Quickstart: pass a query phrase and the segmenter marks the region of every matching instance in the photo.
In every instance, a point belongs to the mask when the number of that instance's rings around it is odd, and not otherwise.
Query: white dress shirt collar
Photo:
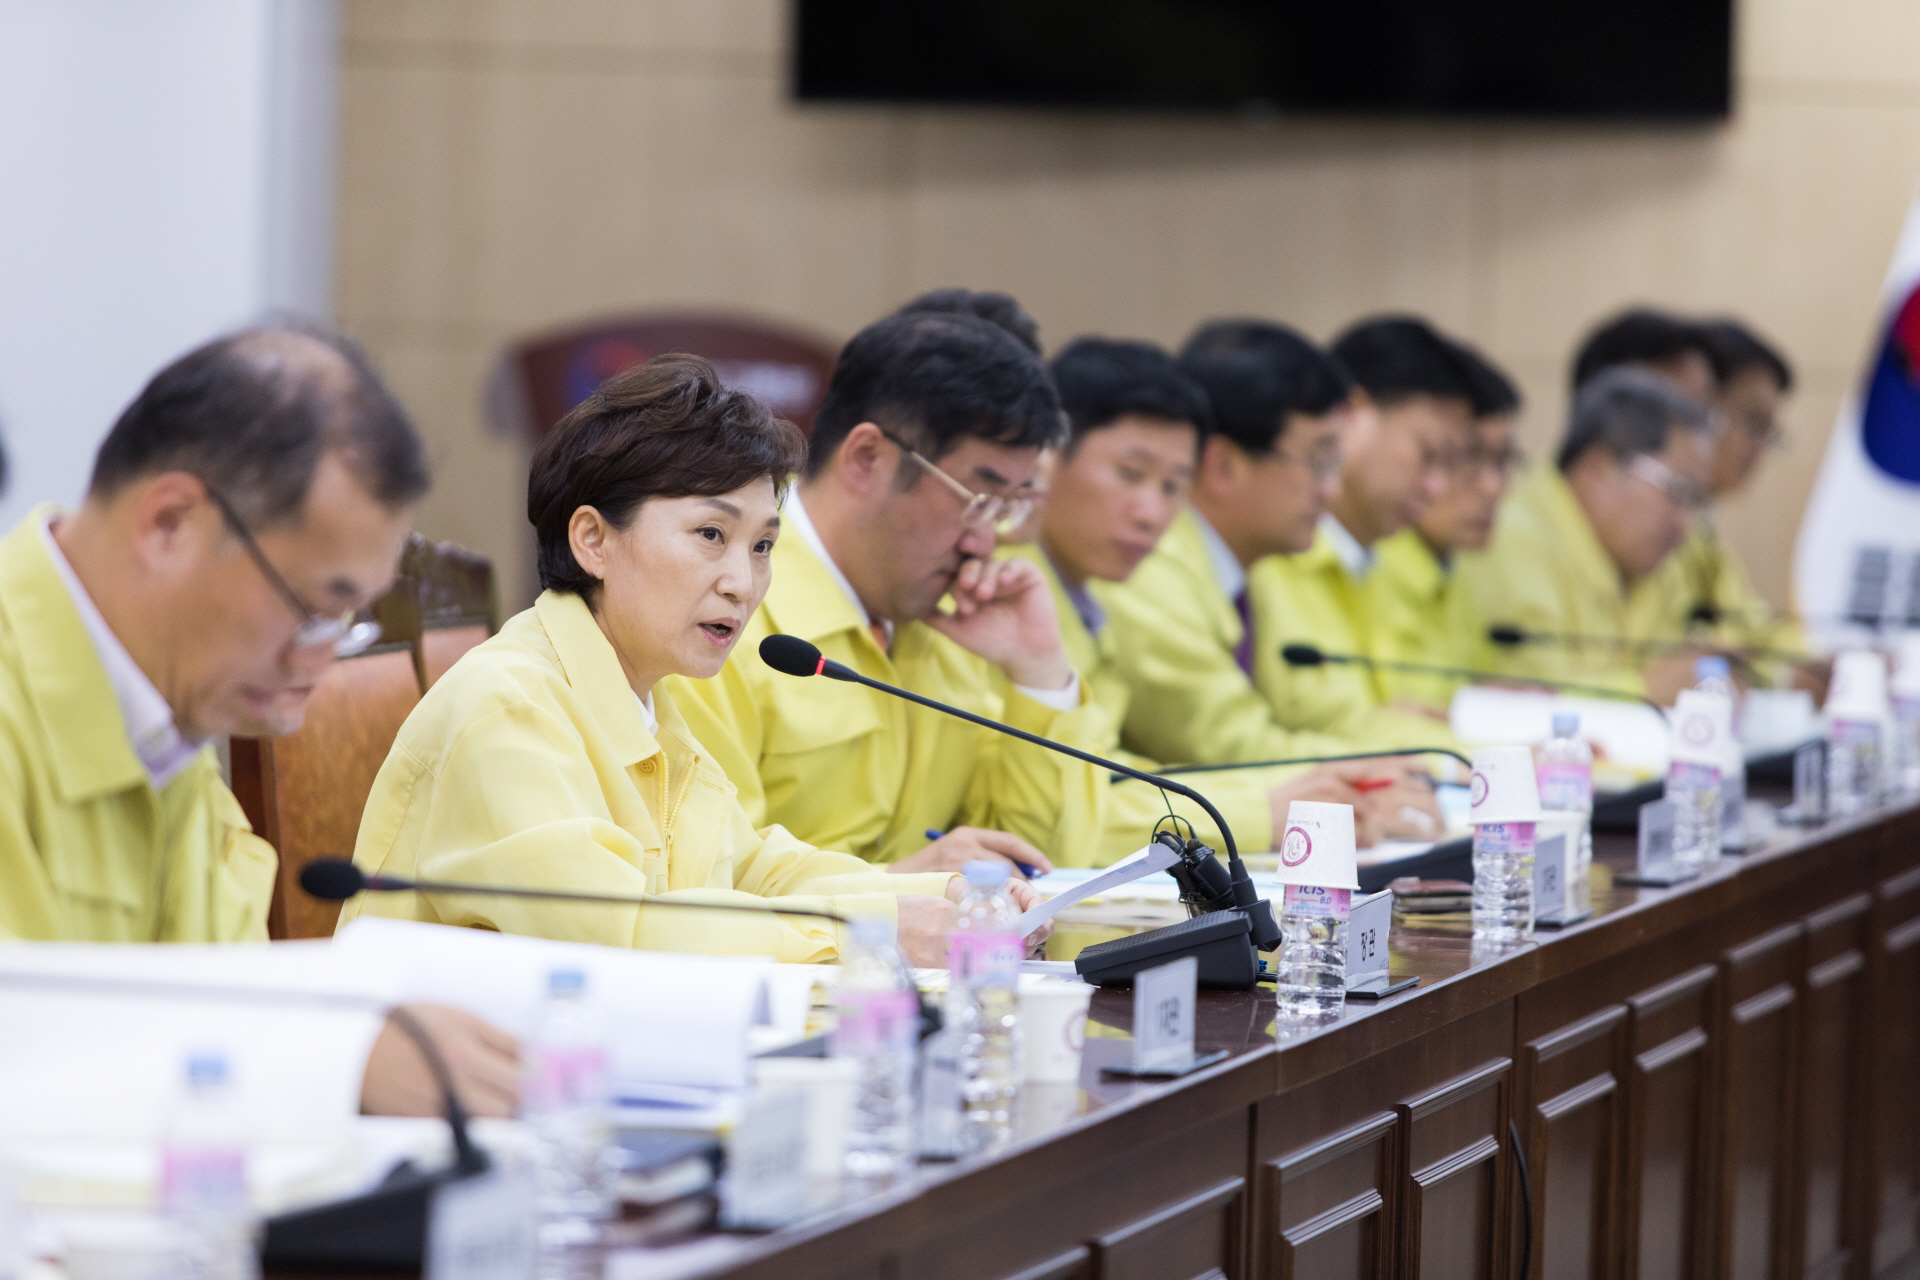
[[[156,791],[163,787],[192,762],[201,745],[186,740],[178,731],[172,709],[107,624],[54,539],[51,518],[39,528],[43,544],[74,605],[106,673],[121,712],[127,736]]]
[[[1375,560],[1373,550],[1361,544],[1332,513],[1326,513],[1321,517],[1319,528],[1327,537],[1338,559],[1356,580],[1364,580],[1373,567]]]
[[[823,565],[858,613],[864,626],[871,626],[873,620],[848,579],[835,562],[806,511],[797,484],[789,489],[782,509],[783,523],[794,531]],[[883,619],[882,624],[890,647],[893,634],[893,623]]]
[[[1230,548],[1196,506],[1190,509],[1200,534],[1212,572],[1223,594],[1230,600],[1236,600],[1245,589],[1248,581],[1247,574]]]

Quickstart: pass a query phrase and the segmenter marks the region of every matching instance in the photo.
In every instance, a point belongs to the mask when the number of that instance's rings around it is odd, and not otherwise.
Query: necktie
[[[1254,631],[1248,590],[1244,587],[1235,595],[1234,604],[1243,628],[1243,633],[1235,652],[1236,661],[1244,673],[1251,679],[1253,674],[1254,642]]]

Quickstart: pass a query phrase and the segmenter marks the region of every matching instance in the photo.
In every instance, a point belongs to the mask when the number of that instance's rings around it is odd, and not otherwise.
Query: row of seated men
[[[1030,871],[1107,862],[1139,845],[1169,802],[1150,786],[858,686],[779,675],[754,654],[762,636],[791,633],[858,672],[1148,770],[1187,762],[1250,766],[1205,775],[1242,848],[1266,848],[1293,798],[1353,803],[1363,839],[1436,832],[1430,775],[1399,757],[1305,766],[1255,762],[1449,743],[1443,686],[1286,668],[1282,643],[1477,665],[1486,617],[1633,637],[1686,621],[1630,622],[1632,609],[1692,609],[1694,583],[1661,584],[1683,554],[1735,620],[1757,615],[1750,590],[1696,519],[1727,437],[1746,432],[1749,471],[1789,377],[1777,357],[1742,365],[1695,325],[1639,315],[1614,326],[1636,342],[1582,375],[1558,465],[1528,477],[1496,517],[1514,463],[1512,386],[1478,354],[1411,318],[1369,320],[1324,349],[1280,325],[1242,320],[1204,325],[1177,359],[1147,343],[1082,338],[1044,364],[1031,322],[1005,296],[943,291],[866,327],[844,349],[808,438],[692,356],[663,356],[611,378],[553,429],[534,457],[527,491],[543,593],[433,685],[402,728],[367,800],[355,855],[365,869],[425,878],[888,916],[917,964],[941,964],[960,865],[998,857]],[[420,438],[365,356],[337,334],[271,326],[210,342],[157,374],[107,435],[80,509],[36,508],[0,549],[0,935],[25,940],[215,942],[263,939],[276,855],[251,832],[207,745],[215,736],[289,733],[327,665],[364,639],[354,615],[385,589],[428,475]],[[362,911],[619,946],[834,960],[839,927],[817,918],[412,894],[349,903],[343,921]],[[476,1111],[511,1110],[513,1045],[476,1019],[427,1009]],[[434,1094],[409,1046],[383,1038],[367,1069],[368,1108],[432,1110]],[[1731,389],[1759,366],[1774,397],[1727,427]],[[1610,679],[1655,686],[1616,649]],[[1668,366],[1697,354],[1707,375],[1692,388]],[[1645,337],[1684,337],[1679,357]]]

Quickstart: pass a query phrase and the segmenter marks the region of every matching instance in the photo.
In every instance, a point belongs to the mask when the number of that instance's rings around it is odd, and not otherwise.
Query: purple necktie
[[[1254,632],[1248,591],[1243,587],[1233,601],[1243,628],[1243,633],[1235,652],[1236,661],[1244,673],[1251,679],[1253,674]]]

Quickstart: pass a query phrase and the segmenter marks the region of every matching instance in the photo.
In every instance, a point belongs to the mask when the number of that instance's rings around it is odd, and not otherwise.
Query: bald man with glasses
[[[883,318],[855,336],[843,351],[816,419],[804,472],[785,502],[768,592],[728,665],[713,680],[670,679],[667,686],[693,732],[731,778],[755,827],[778,823],[809,844],[851,852],[899,872],[956,870],[972,859],[998,859],[1038,871],[1095,858],[1103,773],[1090,766],[863,687],[776,674],[756,657],[759,640],[772,632],[797,635],[862,674],[1048,737],[1081,744],[1097,740],[1100,709],[1089,704],[1061,638],[1049,585],[1031,561],[994,559],[996,535],[1023,523],[1039,495],[1040,456],[1066,435],[1059,401],[1038,358],[1007,333],[969,313],[909,313]]]
[[[1515,484],[1486,551],[1461,555],[1458,572],[1488,624],[1509,624],[1534,632],[1593,637],[1580,646],[1525,645],[1504,652],[1502,666],[1517,675],[1604,684],[1667,704],[1694,679],[1692,654],[1652,654],[1646,644],[1681,640],[1663,608],[1655,572],[1688,540],[1695,518],[1709,503],[1715,426],[1709,412],[1663,375],[1624,365],[1595,374],[1577,393],[1555,467],[1543,467]]]

